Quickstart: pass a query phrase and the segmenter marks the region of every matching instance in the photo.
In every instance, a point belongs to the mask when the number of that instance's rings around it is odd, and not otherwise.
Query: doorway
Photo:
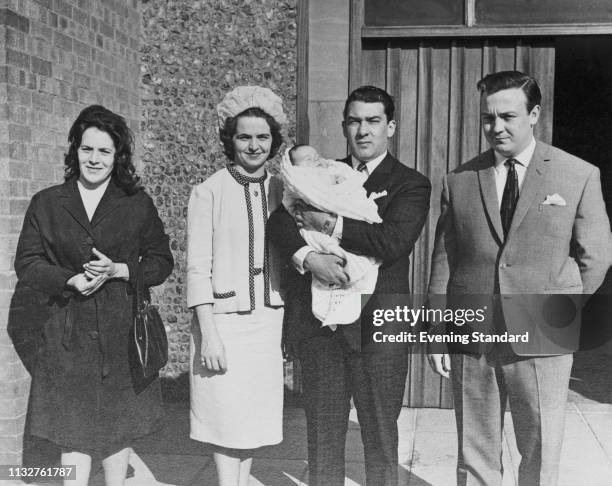
[[[553,132],[553,145],[596,165],[601,171],[602,187],[608,215],[612,215],[612,63],[612,36],[571,36],[556,38]]]
[[[612,36],[573,36],[556,38],[555,75],[553,129],[553,145],[596,165],[601,171],[602,189],[608,215],[612,217],[612,144],[609,139],[612,132],[612,46]],[[610,357],[612,350],[612,304],[609,298],[612,291],[612,271],[609,271],[599,291],[587,303],[582,312],[581,351],[575,354],[570,388],[584,397],[601,403],[612,403],[612,385],[601,385],[608,382]]]

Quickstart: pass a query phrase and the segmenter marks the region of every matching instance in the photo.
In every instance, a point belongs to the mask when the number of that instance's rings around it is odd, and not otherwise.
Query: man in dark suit
[[[565,411],[573,352],[578,346],[578,334],[569,323],[578,308],[571,308],[572,294],[592,294],[602,282],[611,261],[612,252],[609,223],[602,196],[599,170],[591,164],[535,139],[533,132],[540,114],[541,92],[535,79],[516,70],[489,74],[478,83],[481,99],[480,109],[483,130],[491,149],[460,166],[444,178],[440,218],[437,226],[429,290],[431,298],[444,294],[450,303],[485,295],[492,296],[492,328],[498,337],[529,331],[528,343],[449,344],[451,355],[439,351],[428,355],[432,369],[444,376],[451,376],[459,441],[457,480],[459,485],[499,486],[502,482],[502,432],[505,407],[509,399],[518,449],[521,455],[518,480],[521,486],[552,486],[556,484],[563,435]],[[548,305],[555,302],[569,303],[558,316],[561,320],[555,321]]]
[[[425,222],[429,206],[431,185],[423,175],[403,165],[387,152],[388,142],[395,132],[394,107],[391,96],[379,87],[363,86],[350,93],[344,108],[343,130],[351,153],[344,161],[356,170],[365,171],[368,177],[364,184],[367,194],[386,191],[386,195],[375,200],[383,223],[373,224],[305,209],[296,218],[301,227],[328,232],[339,239],[342,248],[347,251],[376,258],[382,261],[374,294],[362,312],[362,319],[334,330],[323,326],[312,314],[311,279],[313,275],[331,285],[344,284],[348,279],[340,259],[332,255],[316,253],[306,246],[292,217],[282,207],[272,215],[268,224],[270,241],[280,251],[288,265],[285,305],[285,347],[294,350],[303,367],[303,389],[308,434],[309,485],[330,486],[344,485],[345,473],[344,453],[351,397],[353,397],[360,425],[364,447],[367,486],[397,485],[397,420],[401,407],[407,368],[407,349],[405,345],[385,346],[372,342],[365,318],[379,305],[382,294],[409,294],[409,256]]]

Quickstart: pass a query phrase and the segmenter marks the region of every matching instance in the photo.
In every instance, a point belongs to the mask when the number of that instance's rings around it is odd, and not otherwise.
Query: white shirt
[[[517,174],[519,186],[519,194],[523,183],[528,166],[535,150],[536,144],[535,138],[532,137],[531,141],[525,149],[513,158],[518,162],[515,166]],[[498,205],[501,209],[501,203],[508,173],[508,167],[505,166],[505,161],[509,159],[494,151],[495,157],[495,180],[498,199]]]
[[[77,186],[84,206],[89,220],[91,223],[92,218],[99,203],[103,196],[110,181],[110,176],[108,179],[95,189],[89,189],[83,186],[80,181],[77,180]]]
[[[292,257],[292,261],[296,269],[303,275],[306,271],[303,266],[305,258],[311,251],[315,251],[315,249],[309,246],[304,246],[295,252]],[[384,153],[377,157],[366,163],[366,167],[365,172],[368,178],[384,159],[387,155],[387,150]],[[338,215],[334,229],[331,236],[339,241],[341,241],[343,229],[343,217]],[[356,171],[361,164],[362,163],[351,154],[351,165]]]
[[[383,154],[366,163],[366,167],[365,172],[369,178],[372,173],[384,159],[387,155],[387,150]],[[358,167],[363,163],[354,157],[356,156],[351,155],[351,162],[353,169],[358,170]]]

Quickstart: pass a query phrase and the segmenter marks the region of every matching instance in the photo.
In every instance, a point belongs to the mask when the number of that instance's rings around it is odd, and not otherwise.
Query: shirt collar
[[[373,172],[384,159],[387,155],[389,151],[385,151],[384,153],[377,157],[366,163],[366,167],[369,175],[373,173]],[[361,163],[354,155],[351,155],[351,164],[354,170],[358,170],[357,169]]]
[[[532,137],[530,142],[524,150],[512,158],[516,160],[522,165],[527,168],[532,158],[535,151],[536,145],[536,141],[534,137]],[[496,170],[500,168],[506,160],[510,159],[502,155],[497,152],[494,152],[495,156],[495,166]]]

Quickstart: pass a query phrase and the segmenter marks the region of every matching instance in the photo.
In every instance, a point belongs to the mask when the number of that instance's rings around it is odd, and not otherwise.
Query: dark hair
[[[89,128],[94,127],[106,133],[111,137],[115,148],[114,165],[112,173],[112,177],[117,185],[130,195],[139,190],[139,178],[135,173],[135,168],[132,162],[132,156],[134,144],[134,140],[132,132],[127,125],[124,118],[100,105],[91,105],[81,111],[71,128],[68,135],[69,148],[65,156],[64,164],[65,180],[80,176],[78,150],[81,144],[83,133]]]
[[[526,97],[527,110],[529,114],[536,105],[541,105],[541,101],[542,97],[540,89],[536,79],[528,75],[518,71],[499,71],[501,72],[492,73],[486,76],[477,83],[477,89],[483,94],[490,95],[502,90],[517,88],[522,90]]]
[[[384,111],[388,122],[394,119],[395,108],[393,98],[383,89],[373,86],[368,85],[366,86],[361,86],[350,93],[345,103],[343,111],[343,119],[346,120],[350,105],[352,102],[359,101],[367,103],[382,103],[384,107]]]
[[[222,128],[220,130],[220,138],[224,148],[224,153],[230,161],[233,161],[235,155],[234,151],[233,138],[236,133],[238,119],[242,117],[249,117],[262,118],[268,123],[272,137],[272,142],[268,160],[274,157],[282,143],[281,125],[270,115],[262,109],[258,107],[251,107],[241,112],[233,117],[227,117]]]

